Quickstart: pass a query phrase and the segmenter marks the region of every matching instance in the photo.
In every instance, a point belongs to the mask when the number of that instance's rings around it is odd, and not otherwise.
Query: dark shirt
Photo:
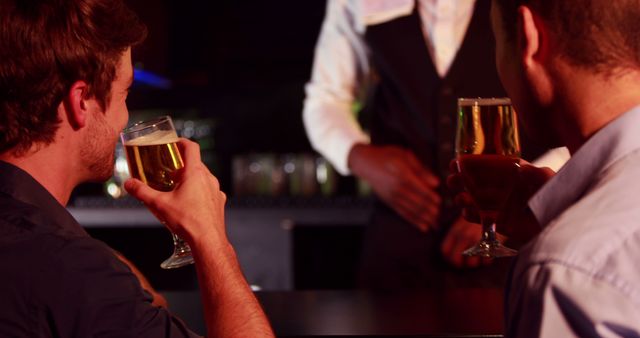
[[[0,161],[0,270],[3,276],[0,280],[0,337],[198,337],[185,327],[184,323],[164,309],[152,306],[152,297],[143,290],[138,280],[128,267],[118,259],[107,245],[90,237],[61,204],[42,186],[28,174],[15,166]]]

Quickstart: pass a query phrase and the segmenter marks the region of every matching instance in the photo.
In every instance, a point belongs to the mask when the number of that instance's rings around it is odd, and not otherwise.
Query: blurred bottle
[[[122,198],[128,194],[124,188],[124,183],[130,176],[129,170],[126,159],[124,148],[119,141],[116,146],[115,154],[114,169],[114,174],[108,181],[104,183],[104,190],[106,195],[114,199]]]
[[[278,156],[270,153],[254,154],[236,155],[232,161],[232,170],[233,192],[236,197],[260,196],[275,197],[303,197],[308,198],[317,196],[331,197],[336,193],[337,173],[326,160],[308,153],[291,153]]]

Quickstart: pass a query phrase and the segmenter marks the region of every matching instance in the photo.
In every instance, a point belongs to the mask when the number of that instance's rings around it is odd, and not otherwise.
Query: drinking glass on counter
[[[177,146],[178,136],[170,116],[163,116],[152,120],[136,123],[124,130],[121,135],[131,176],[140,180],[152,188],[161,191],[173,191],[175,184],[175,178],[178,172],[184,165]],[[174,247],[174,253],[160,265],[164,269],[172,269],[194,263],[191,253],[191,250],[187,243],[172,232]]]
[[[462,253],[467,256],[500,257],[513,256],[518,252],[503,245],[496,239],[495,222],[500,212],[504,210],[508,198],[514,186],[519,166],[520,150],[516,113],[511,105],[510,98],[459,98],[458,103],[458,117],[456,139],[456,154],[457,164],[465,189],[471,196],[478,210],[483,230],[480,242]]]
[[[333,197],[337,188],[337,174],[328,161],[321,157],[308,153],[286,153],[282,154],[270,153],[251,153],[247,154],[239,154],[233,157],[232,164],[233,197],[239,197],[296,198]]]

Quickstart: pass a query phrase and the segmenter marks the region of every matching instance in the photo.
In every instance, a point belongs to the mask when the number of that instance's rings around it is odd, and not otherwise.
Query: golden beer
[[[126,129],[121,134],[121,139],[124,147],[131,176],[140,180],[152,188],[161,191],[170,191],[174,189],[179,171],[184,165],[177,146],[179,139],[170,116],[163,116],[152,120],[137,123]],[[194,263],[190,248],[187,243],[176,235],[172,233],[174,248],[173,254],[159,265],[164,269],[172,269]],[[163,220],[159,220],[164,224]]]
[[[178,138],[175,131],[160,130],[150,134],[125,142],[124,146],[131,176],[140,180],[154,189],[161,191],[169,191],[173,190],[177,173],[184,165],[177,146]]]
[[[459,103],[457,136],[456,143],[458,168],[466,190],[472,195],[481,215],[486,214],[494,219],[503,208],[510,194],[516,179],[518,172],[520,153],[520,147],[516,113],[508,99],[462,99]]]
[[[510,98],[459,98],[458,103],[458,118],[456,140],[456,154],[458,169],[466,191],[471,195],[478,210],[483,230],[480,242],[462,253],[467,256],[496,257],[504,257],[516,255],[516,251],[503,245],[497,240],[495,230],[495,222],[501,212],[503,212],[517,178],[519,168],[520,148],[516,113],[512,106]]]
[[[508,99],[463,99],[459,102],[458,121],[458,127],[456,141],[457,154],[473,155],[482,154],[492,154],[516,157],[520,157],[520,147],[517,123],[517,116]]]

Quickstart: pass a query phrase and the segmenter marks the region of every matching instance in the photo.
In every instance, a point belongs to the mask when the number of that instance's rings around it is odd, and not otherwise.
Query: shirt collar
[[[361,18],[362,22],[361,23],[362,27],[369,25],[377,24],[388,21],[394,18],[410,15],[415,7],[415,0],[361,0],[356,3],[360,8]]]
[[[422,7],[428,8],[432,11],[435,11],[440,5],[445,4],[454,8],[458,8],[462,6],[467,7],[472,6],[476,0],[391,0],[360,0],[356,2],[367,24],[371,25],[387,21],[393,18],[411,14],[418,1]]]
[[[539,223],[544,227],[579,199],[590,187],[596,177],[614,163],[634,150],[640,148],[640,133],[637,132],[637,128],[640,124],[640,106],[637,106],[605,126],[584,143],[559,172],[536,193],[529,201],[529,206]]]
[[[64,207],[39,183],[29,174],[23,170],[13,165],[6,162],[0,161],[0,194],[4,194],[16,200],[35,207],[42,212],[35,214],[24,215],[24,217],[38,217],[35,223],[40,224],[46,223],[73,234],[83,236],[88,234],[84,230]]]

